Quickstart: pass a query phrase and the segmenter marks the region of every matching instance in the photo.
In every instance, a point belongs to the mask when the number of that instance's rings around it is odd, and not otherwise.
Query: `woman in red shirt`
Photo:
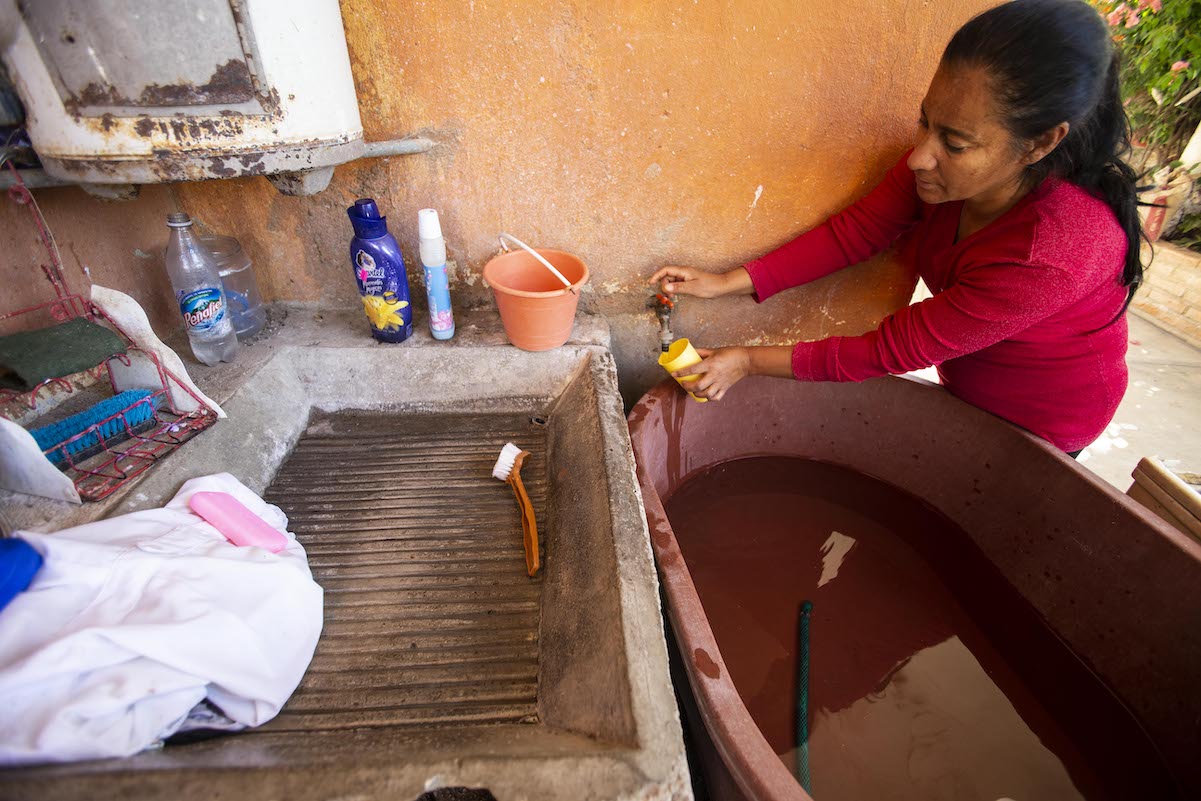
[[[702,351],[692,392],[718,401],[743,376],[755,374],[810,380],[855,381],[937,365],[942,384],[958,397],[1008,420],[1073,454],[1092,442],[1112,419],[1127,386],[1125,310],[1142,277],[1134,172],[1120,159],[1129,147],[1129,125],[1119,94],[1118,63],[1104,21],[1081,0],[1015,0],[973,17],[949,42],[922,105],[918,143],[865,198],[779,249],[722,275],[685,267],[664,267],[650,279],[668,293],[706,297],[751,293],[757,301],[867,259],[906,235],[900,250],[933,292],[933,297],[888,316],[875,331],[856,337],[835,337],[783,347],[733,347]]]

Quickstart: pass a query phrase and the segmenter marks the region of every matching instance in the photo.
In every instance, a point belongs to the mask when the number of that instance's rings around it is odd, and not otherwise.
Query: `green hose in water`
[[[796,777],[806,793],[811,794],[811,780],[808,749],[808,685],[809,663],[809,623],[813,605],[811,601],[805,600],[801,605],[799,624],[799,633],[797,697],[796,744]]]

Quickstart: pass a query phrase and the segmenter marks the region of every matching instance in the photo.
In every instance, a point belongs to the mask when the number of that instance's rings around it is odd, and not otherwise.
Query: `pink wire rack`
[[[13,311],[0,312],[0,322],[41,312],[60,323],[79,317],[104,325],[116,332],[126,345],[126,353],[114,356],[82,373],[97,382],[107,380],[115,395],[117,391],[110,365],[115,360],[129,367],[134,357],[148,359],[155,367],[160,383],[148,398],[143,398],[46,449],[43,454],[60,456],[59,466],[72,480],[81,498],[86,501],[97,501],[109,496],[217,420],[215,410],[163,365],[156,354],[140,347],[98,306],[86,298],[71,291],[64,275],[58,248],[32,196],[15,168],[9,164],[15,180],[8,192],[13,201],[28,208],[49,256],[49,263],[40,267],[56,296],[49,301]],[[36,412],[39,396],[46,391],[75,392],[78,384],[65,376],[47,379],[29,390],[0,389],[0,406],[22,406]],[[71,453],[68,446],[95,434],[100,452],[84,456]],[[176,407],[170,389],[172,384],[197,402],[197,409],[186,412]],[[126,417],[135,407],[150,402],[154,410],[150,420],[135,425]],[[119,432],[113,437],[113,423]]]

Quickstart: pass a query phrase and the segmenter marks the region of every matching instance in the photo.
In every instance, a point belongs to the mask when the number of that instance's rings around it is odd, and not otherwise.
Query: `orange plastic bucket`
[[[484,280],[492,289],[506,335],[513,345],[526,351],[544,351],[559,347],[569,339],[579,298],[578,293],[589,277],[587,266],[577,257],[564,251],[549,249],[537,249],[537,253],[551,263],[572,284],[570,289],[532,255],[524,250],[514,250],[495,257],[486,264],[483,271]]]

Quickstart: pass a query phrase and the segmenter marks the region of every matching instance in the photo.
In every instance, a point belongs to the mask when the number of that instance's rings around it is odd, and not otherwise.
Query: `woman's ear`
[[[1027,166],[1032,165],[1040,161],[1052,152],[1063,140],[1067,135],[1070,129],[1070,124],[1064,121],[1031,140],[1029,149],[1023,160]]]

